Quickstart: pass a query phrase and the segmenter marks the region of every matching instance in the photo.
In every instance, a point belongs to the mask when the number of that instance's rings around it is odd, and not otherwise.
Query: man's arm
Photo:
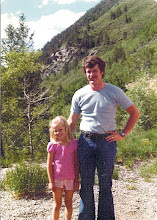
[[[138,109],[135,105],[136,104],[132,104],[131,106],[126,109],[127,113],[131,114],[130,115],[130,116],[124,129],[123,130],[123,131],[126,135],[127,136],[131,131],[135,125],[140,115],[140,113]],[[124,138],[126,137],[123,137],[119,134],[121,133],[111,131],[111,133],[110,131],[106,133],[110,133],[112,134],[110,135],[105,139],[109,142],[118,141],[125,139]]]
[[[69,120],[67,120],[71,130],[72,132],[74,130],[78,120],[80,114],[72,113],[71,113],[68,119]]]
[[[133,104],[134,105],[132,105],[128,108],[126,110],[130,115],[130,116],[126,125],[123,131],[127,136],[131,131],[135,125],[137,121],[140,116],[140,113],[137,107]]]

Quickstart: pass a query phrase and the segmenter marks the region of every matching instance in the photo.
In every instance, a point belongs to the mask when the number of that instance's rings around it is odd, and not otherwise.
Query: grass
[[[134,185],[129,185],[127,186],[128,190],[136,190],[136,186]]]
[[[2,182],[1,186],[2,190],[7,190],[9,189],[14,196],[18,198],[25,197],[30,197],[38,195],[45,193],[47,186],[48,181],[47,172],[45,168],[42,168],[38,165],[27,165],[23,163],[22,165],[17,165],[10,171],[8,171]]]
[[[157,129],[150,129],[152,130],[138,132],[134,132],[131,134],[124,140],[120,142],[118,142],[118,150],[116,158],[116,161],[121,161],[123,165],[124,165],[129,168],[132,168],[133,165],[136,160],[140,160],[142,161],[148,159],[152,159],[156,157],[157,155],[157,139],[156,137]]]
[[[141,167],[140,174],[145,180],[145,181],[150,182],[152,178],[153,175],[157,175],[157,158],[155,159],[154,159],[152,163],[144,165]]]
[[[119,179],[119,174],[118,169],[115,165],[114,168],[112,179],[117,180]]]
[[[117,166],[114,166],[113,175],[112,174],[112,179],[117,180],[119,179],[119,174]],[[95,181],[95,185],[99,185],[99,183],[97,171],[96,170]]]
[[[1,167],[5,168],[9,168],[7,167],[12,166],[13,163],[15,163],[15,159],[13,158],[14,159],[10,158],[7,158],[1,157]]]

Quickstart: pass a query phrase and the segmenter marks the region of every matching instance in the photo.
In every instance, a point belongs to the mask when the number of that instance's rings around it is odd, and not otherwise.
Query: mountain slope
[[[94,8],[90,10],[78,21],[73,25],[47,43],[43,49],[43,59],[47,65],[47,68],[45,69],[44,76],[50,77],[52,81],[56,81],[64,86],[81,77],[81,61],[86,55],[93,54],[97,54],[104,58],[107,64],[106,71],[107,72],[106,81],[113,83],[123,88],[125,84],[134,81],[139,77],[142,77],[143,74],[147,74],[154,75],[157,70],[156,58],[157,44],[156,40],[157,38],[157,3],[153,0],[137,0],[112,1],[106,0],[101,2]]]
[[[51,41],[46,44],[45,45],[42,50],[45,56],[49,56],[52,52],[56,51],[66,40],[70,38],[73,42],[73,39],[75,39],[75,34],[79,34],[76,32],[79,32],[81,28],[85,27],[90,22],[97,20],[100,16],[106,12],[112,7],[116,4],[117,4],[118,0],[104,0],[106,1],[102,1],[93,8],[86,12],[87,13],[83,16],[76,22],[60,34],[59,34],[52,39]]]

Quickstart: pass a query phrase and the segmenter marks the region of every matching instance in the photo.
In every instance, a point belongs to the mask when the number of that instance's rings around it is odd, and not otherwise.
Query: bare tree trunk
[[[45,96],[49,91],[49,89],[47,89],[43,91],[40,90],[40,88],[36,89],[36,91],[33,91],[33,89],[29,91],[30,82],[24,78],[23,90],[24,96],[24,100],[26,101],[27,107],[27,113],[28,123],[29,141],[29,146],[31,150],[31,155],[33,159],[34,157],[34,149],[32,140],[33,140],[32,130],[33,118],[34,107],[35,105],[36,107],[37,103],[42,102],[45,100],[50,99],[48,98],[54,97],[55,92],[53,95],[45,97]]]
[[[31,109],[31,105],[29,100],[28,105],[28,123],[29,137],[29,144],[31,151],[32,159],[34,156],[34,149],[32,143],[32,122]]]

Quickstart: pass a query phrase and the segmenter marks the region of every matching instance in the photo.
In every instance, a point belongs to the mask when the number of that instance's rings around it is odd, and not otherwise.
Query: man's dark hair
[[[99,57],[95,55],[91,56],[89,56],[84,59],[82,63],[83,70],[86,75],[86,70],[87,66],[88,68],[92,68],[97,64],[98,64],[100,71],[105,73],[105,61],[104,61]]]

